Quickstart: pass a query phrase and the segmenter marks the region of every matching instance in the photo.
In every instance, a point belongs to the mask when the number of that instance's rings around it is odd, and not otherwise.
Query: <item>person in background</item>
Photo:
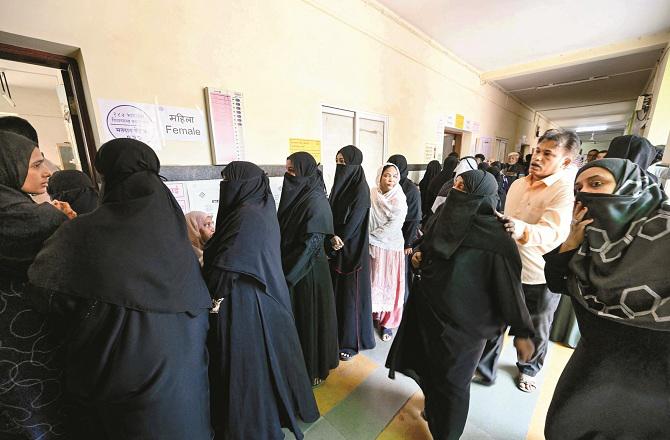
[[[422,221],[426,217],[430,210],[432,203],[429,203],[430,199],[429,194],[429,185],[433,178],[437,176],[441,171],[441,166],[438,160],[431,160],[427,165],[426,170],[419,184],[419,187],[421,199],[421,203]]]
[[[215,231],[212,215],[201,211],[191,211],[185,215],[186,222],[189,241],[190,241],[194,252],[201,266],[203,265],[203,253],[204,247],[207,242],[213,235]]]
[[[493,175],[496,180],[498,187],[497,191],[498,197],[498,201],[496,205],[496,211],[501,212],[504,210],[507,192],[503,181],[504,177],[500,170],[499,166],[492,165],[485,170]]]
[[[397,166],[400,173],[400,179],[399,183],[402,188],[405,195],[407,206],[407,214],[402,229],[404,239],[405,269],[405,302],[410,291],[412,277],[412,273],[410,261],[414,243],[419,238],[418,233],[422,217],[420,192],[416,185],[408,178],[407,159],[402,155],[393,155],[387,161]]]
[[[478,164],[486,163],[486,158],[484,154],[478,153],[479,154],[475,154],[474,157]]]
[[[38,146],[39,142],[38,135],[34,127],[26,120],[17,116],[5,116],[0,118],[0,131],[11,132],[25,137],[32,141],[34,145]]]
[[[181,208],[159,176],[159,159],[151,148],[138,140],[122,138],[107,142],[98,150],[94,165],[105,181],[100,208],[62,225],[45,244],[28,271],[31,293],[62,326],[63,344],[66,359],[64,385],[70,408],[71,439],[211,439],[206,341],[211,300],[190,246]]]
[[[529,174],[531,159],[532,161],[532,154],[528,154],[525,156],[524,165],[524,171],[525,169],[524,175],[528,175]]]
[[[588,151],[586,157],[586,163],[596,160],[599,150],[595,149],[592,149]]]
[[[377,186],[370,191],[371,197],[371,206],[369,224],[369,243],[372,309],[374,321],[378,324],[382,341],[389,341],[392,337],[392,329],[398,326],[402,317],[402,312],[405,295],[405,265],[404,240],[402,228],[407,214],[407,203],[402,187],[398,184],[400,173],[396,165],[389,163],[381,167],[377,175]]]
[[[478,165],[475,159],[471,156],[467,156],[462,158],[458,164],[454,171],[454,177],[443,184],[438,194],[432,207],[432,212],[436,212],[437,208],[445,201],[446,197],[453,186],[456,178],[461,174],[465,172],[473,170],[478,169]]]
[[[348,361],[361,350],[371,349],[375,347],[372,316],[370,273],[369,240],[368,228],[370,212],[370,190],[362,167],[363,153],[352,144],[340,149],[336,156],[337,166],[333,185],[329,198],[334,223],[335,235],[330,243],[332,247],[331,273],[334,289],[338,322],[338,332],[340,360]]]
[[[574,200],[572,177],[568,169],[579,146],[579,138],[575,132],[562,130],[548,130],[539,139],[531,160],[530,175],[516,180],[509,189],[502,219],[517,244],[522,260],[522,281],[526,303],[531,315],[535,331],[533,341],[536,351],[530,360],[516,363],[519,373],[516,379],[517,386],[522,392],[533,392],[536,388],[535,377],[542,367],[547,353],[549,335],[554,314],[560,298],[548,289],[544,275],[544,261],[542,256],[564,241],[569,232],[572,207]],[[488,341],[481,359],[475,381],[482,384],[491,384],[495,381],[498,360],[502,349],[504,331],[499,336]]]
[[[662,190],[666,184],[670,177],[670,169],[667,164],[662,164],[661,162],[664,155],[665,148],[664,144],[655,146],[656,154],[651,166],[647,170],[650,174],[656,178]]]
[[[56,200],[69,203],[73,210],[79,215],[85,214],[91,212],[97,208],[98,204],[98,195],[97,188],[86,174],[78,170],[65,170],[61,171],[56,171],[49,180],[49,184],[47,191],[52,200]]]
[[[517,247],[495,216],[497,185],[492,175],[480,170],[466,171],[458,177],[444,204],[440,207],[413,257],[413,262],[420,270],[420,276],[408,300],[401,324],[386,361],[390,377],[394,378],[396,370],[412,378],[420,385],[425,397],[425,414],[433,439],[458,439],[463,432],[468,412],[471,379],[487,339],[497,334],[502,326],[511,324],[516,330],[516,343],[521,361],[527,361],[533,353],[533,342],[527,338],[533,335],[533,326],[525,304],[521,283],[521,263]]]
[[[596,158],[596,160],[599,160],[604,158],[607,156],[608,150],[600,150],[597,155]]]
[[[236,440],[284,438],[281,427],[288,427],[298,439],[304,438],[297,421],[312,422],[319,418],[319,412],[314,399],[291,309],[291,302],[281,263],[280,231],[268,178],[261,168],[249,162],[234,161],[223,169],[215,234],[205,246],[203,272],[215,304],[210,335],[210,377],[212,388],[212,421],[217,438]]]
[[[63,415],[62,380],[62,363],[58,351],[59,341],[53,323],[40,313],[39,303],[34,302],[26,287],[27,271],[43,244],[69,217],[57,207],[49,204],[36,204],[29,195],[45,193],[50,173],[44,164],[44,160],[34,141],[11,132],[0,132],[0,303],[0,333],[2,340],[0,347],[0,376],[2,408],[0,412],[0,438],[9,440],[30,439],[44,439],[49,440],[70,438]]]
[[[510,181],[510,185],[518,178],[522,176],[525,172],[525,168],[523,164],[520,160],[520,154],[517,152],[510,152],[507,157],[507,162],[504,166],[503,171]]]
[[[628,160],[608,158],[591,162],[580,170],[575,182],[576,199],[569,236],[561,245],[545,256],[545,274],[549,288],[570,297],[576,313],[582,337],[560,377],[547,414],[545,435],[548,440],[568,440],[590,438],[625,439],[670,439],[670,424],[668,424],[670,385],[670,280],[659,264],[670,252],[670,201],[642,168]]]
[[[439,193],[443,185],[454,177],[454,172],[459,163],[458,155],[450,154],[444,161],[441,172],[435,177],[431,181],[428,187],[428,198],[426,199],[428,210],[424,211],[424,216],[429,216],[433,213],[432,208]]]
[[[282,265],[289,290],[293,312],[307,371],[313,386],[318,386],[328,377],[330,370],[336,368],[339,362],[338,354],[337,319],[332,282],[327,257],[324,250],[324,243],[333,236],[334,232],[331,209],[325,191],[325,187],[321,173],[313,156],[306,152],[298,152],[289,156],[286,161],[286,172],[283,183],[281,197],[277,214],[280,228]]]
[[[638,165],[641,169],[646,171],[656,158],[657,151],[652,144],[644,137],[633,135],[626,135],[616,137],[611,141],[605,157],[608,158],[616,158],[627,159]]]

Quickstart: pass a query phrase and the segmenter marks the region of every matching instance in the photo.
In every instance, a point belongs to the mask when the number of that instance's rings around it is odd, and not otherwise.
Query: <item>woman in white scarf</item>
[[[379,325],[382,341],[389,341],[392,336],[392,329],[397,327],[401,322],[405,285],[405,278],[404,238],[402,232],[402,228],[407,212],[407,203],[402,187],[398,184],[400,177],[400,172],[394,164],[386,163],[379,171],[377,175],[377,186],[370,191],[371,197],[371,205],[369,221],[369,244],[371,259],[372,304],[373,318]]]

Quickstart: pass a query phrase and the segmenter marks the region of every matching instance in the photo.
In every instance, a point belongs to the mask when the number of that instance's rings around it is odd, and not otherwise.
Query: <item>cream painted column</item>
[[[646,131],[646,136],[653,145],[662,145],[667,143],[670,135],[670,51],[666,50],[665,54],[659,65],[656,77],[653,91],[651,115],[648,128]],[[664,162],[670,161],[670,153],[668,148],[666,148]]]

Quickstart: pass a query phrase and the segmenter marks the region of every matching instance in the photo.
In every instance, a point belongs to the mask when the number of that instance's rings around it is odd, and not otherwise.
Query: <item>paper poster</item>
[[[157,106],[160,130],[160,136],[166,140],[202,142],[208,141],[205,134],[205,124],[203,112],[199,109],[163,106]]]
[[[445,126],[448,127],[455,127],[455,115],[453,114],[449,114],[445,120]],[[442,134],[444,135],[444,131]]]
[[[136,139],[145,143],[157,151],[161,150],[162,144],[158,131],[158,117],[155,105],[132,102],[104,100],[98,100],[103,129],[102,138],[103,142],[118,138],[129,138]]]
[[[199,180],[186,182],[186,186],[188,194],[189,206],[190,211],[200,211],[205,212],[213,216],[215,221],[218,210],[220,192],[220,179],[213,179],[211,180]]]
[[[436,144],[430,143],[426,143],[425,145],[424,156],[424,160],[427,162],[436,159],[441,161],[441,157],[439,158],[438,159],[438,154],[441,156],[441,148]]]
[[[315,159],[317,163],[321,162],[321,140],[315,140],[296,138],[289,138],[289,150],[290,154],[302,151],[310,153]]]
[[[183,211],[186,213],[190,211],[188,196],[185,182],[172,181],[170,182],[164,182],[173,195]]]
[[[275,201],[276,207],[278,209],[282,189],[283,181],[283,176],[281,177],[269,177],[269,181],[271,190]]]
[[[455,122],[454,127],[460,129],[464,129],[464,123],[465,119],[463,115],[459,114],[456,114],[455,117]]]
[[[215,165],[226,164],[236,160],[244,160],[243,113],[242,94],[238,92],[228,92],[207,87],[205,89],[211,140],[214,161]]]

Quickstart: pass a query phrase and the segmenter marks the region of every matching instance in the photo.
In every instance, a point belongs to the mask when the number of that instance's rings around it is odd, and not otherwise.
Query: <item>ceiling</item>
[[[653,77],[657,63],[667,42],[631,50],[632,43],[654,34],[670,32],[670,3],[666,0],[638,0],[634,2],[619,0],[553,0],[544,2],[535,0],[470,0],[465,3],[454,0],[378,0],[385,6],[441,44],[513,96],[563,128],[573,129],[581,126],[607,125],[609,129],[598,136],[612,137],[622,134],[634,110],[637,97],[642,94]],[[588,55],[571,61],[569,66],[564,60],[574,53],[584,53]],[[510,72],[514,76],[504,75],[499,72]],[[627,49],[613,49],[618,45]]]
[[[55,89],[62,82],[60,70],[46,67],[0,59],[0,71],[4,71],[11,91],[12,88],[16,87],[46,89]]]

